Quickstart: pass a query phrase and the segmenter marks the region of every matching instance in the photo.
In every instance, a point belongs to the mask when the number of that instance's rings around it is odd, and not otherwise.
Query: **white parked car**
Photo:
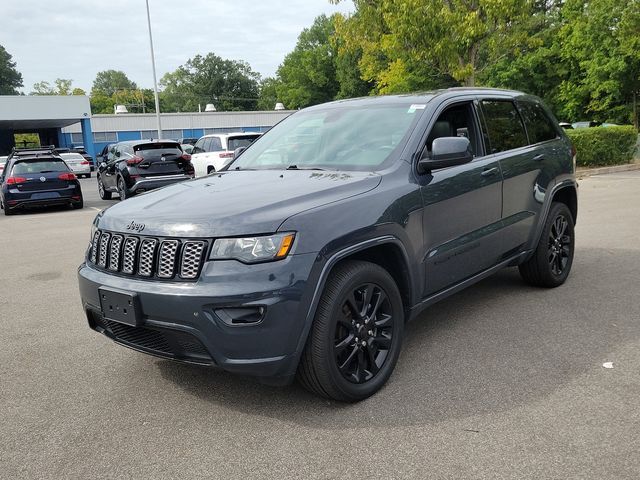
[[[261,133],[249,133],[237,132],[239,133],[217,134],[212,134],[201,137],[196,143],[192,151],[191,157],[191,161],[194,167],[196,177],[203,176],[219,170],[228,165],[233,159],[234,151],[238,148],[247,147],[261,135]]]
[[[0,156],[0,174],[1,176],[8,157],[6,156]]]
[[[89,178],[91,177],[91,168],[90,162],[79,153],[59,153],[60,156],[64,161],[67,165],[78,178],[84,177]]]

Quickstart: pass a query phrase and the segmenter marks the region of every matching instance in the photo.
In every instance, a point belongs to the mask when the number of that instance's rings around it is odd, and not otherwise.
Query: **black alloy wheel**
[[[344,262],[335,267],[327,279],[315,313],[314,319],[298,369],[298,379],[303,386],[317,395],[340,401],[353,402],[362,400],[372,395],[382,388],[392,373],[400,352],[404,327],[404,307],[398,287],[389,272],[379,265],[365,261],[355,260]]]
[[[551,206],[536,249],[530,258],[519,266],[520,274],[526,282],[534,286],[552,288],[562,285],[566,280],[570,272],[573,261],[575,246],[574,219],[567,205],[563,203],[554,202]]]
[[[372,379],[379,371],[388,357],[392,341],[394,320],[393,311],[388,296],[378,284],[366,283],[357,287],[347,294],[343,301],[342,308],[343,318],[339,318],[336,325],[334,338],[335,342],[334,351],[336,365],[344,378],[353,383],[363,383]]]
[[[571,238],[567,233],[569,221],[560,213],[552,222],[548,240],[549,263],[552,273],[557,276],[560,276],[566,268],[572,252],[571,247],[572,243]]]

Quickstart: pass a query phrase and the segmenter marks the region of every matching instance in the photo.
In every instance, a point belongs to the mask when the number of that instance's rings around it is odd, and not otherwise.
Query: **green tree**
[[[272,77],[264,78],[260,83],[260,89],[259,98],[257,106],[257,110],[274,110],[276,103],[280,102],[277,91],[281,82],[277,79]]]
[[[49,82],[45,81],[38,82],[34,84],[32,93],[31,91],[29,95],[71,95],[74,90],[72,87],[72,79],[65,79],[59,78],[54,81],[53,87]]]
[[[136,90],[137,88],[135,82],[131,81],[124,72],[117,70],[105,70],[97,73],[91,89],[92,95],[100,93],[109,97],[119,90]]]
[[[471,86],[475,85],[478,73],[500,56],[527,41],[527,36],[517,27],[530,15],[533,5],[531,0],[354,0],[355,14],[348,18],[337,31],[344,40],[346,49],[360,49],[362,53],[360,64],[364,79],[374,82],[379,93],[390,93],[452,85],[458,82]],[[336,3],[342,0],[331,0]]]
[[[210,52],[207,56],[197,55],[188,61],[173,72],[166,73],[161,79],[160,84],[163,89],[161,97],[161,110],[166,111],[197,111],[199,103],[202,107],[208,103],[213,103],[219,111],[250,110],[255,110],[258,102],[260,75],[252,70],[247,62],[223,59]]]
[[[333,100],[339,91],[339,84],[337,80],[335,62],[336,50],[330,39],[335,33],[334,21],[323,14],[316,18],[312,26],[303,30],[293,51],[287,55],[277,71],[279,82],[277,89],[279,99],[289,108],[294,109]]]
[[[16,95],[19,93],[17,89],[23,86],[23,81],[21,73],[16,70],[16,62],[12,61],[12,57],[1,44],[0,46],[0,95]]]

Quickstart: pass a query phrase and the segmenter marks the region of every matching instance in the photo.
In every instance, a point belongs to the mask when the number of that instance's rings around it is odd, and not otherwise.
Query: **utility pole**
[[[162,138],[162,132],[160,112],[159,98],[158,94],[155,61],[153,42],[152,35],[150,17],[149,4],[149,0],[146,0],[146,6],[148,25],[150,44],[151,59],[152,65],[154,87],[155,105],[157,124],[158,139]]]

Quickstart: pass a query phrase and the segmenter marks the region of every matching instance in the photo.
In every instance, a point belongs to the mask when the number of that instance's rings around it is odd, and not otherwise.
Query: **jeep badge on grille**
[[[131,230],[140,233],[144,230],[145,226],[145,224],[141,223],[137,223],[133,220],[131,223],[126,226],[127,230]]]

